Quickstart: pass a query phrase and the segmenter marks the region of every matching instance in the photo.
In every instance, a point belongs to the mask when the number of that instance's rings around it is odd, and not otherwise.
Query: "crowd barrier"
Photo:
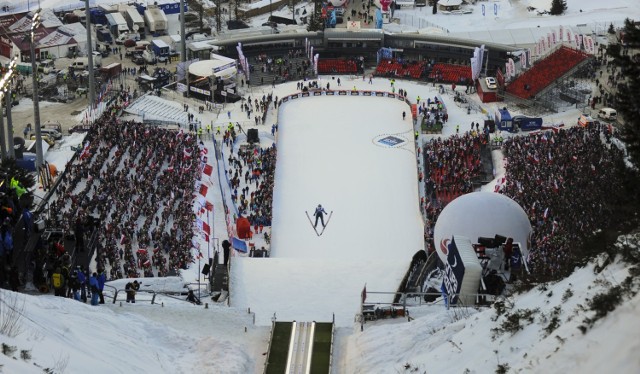
[[[313,90],[305,91],[296,93],[286,96],[281,99],[281,103],[284,103],[301,98],[323,96],[353,96],[376,97],[385,97],[393,99],[397,99],[403,101],[408,105],[411,105],[410,101],[404,96],[394,93],[383,91],[355,90],[325,90],[315,89]]]

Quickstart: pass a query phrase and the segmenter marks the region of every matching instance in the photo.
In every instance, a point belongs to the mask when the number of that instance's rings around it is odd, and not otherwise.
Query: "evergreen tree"
[[[550,12],[548,12],[552,15],[560,15],[564,13],[564,12],[567,8],[567,4],[565,0],[552,0]]]
[[[438,0],[433,0],[433,5],[432,12],[433,14],[437,14],[437,6]]]
[[[320,31],[324,30],[324,24],[325,20],[322,17],[322,0],[314,0],[314,8],[313,12],[310,17],[307,29],[309,31]]]
[[[614,66],[620,69],[622,76],[618,81],[616,86],[615,101],[614,106],[621,118],[621,136],[627,145],[627,149],[632,160],[635,165],[640,165],[640,105],[638,105],[638,99],[640,96],[640,54],[628,48],[640,46],[640,28],[627,18],[623,30],[623,45],[619,44],[610,44],[607,50],[607,54],[612,57]]]

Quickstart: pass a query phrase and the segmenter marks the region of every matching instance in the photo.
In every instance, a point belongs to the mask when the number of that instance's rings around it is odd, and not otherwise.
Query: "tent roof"
[[[438,3],[439,6],[447,7],[450,6],[459,6],[462,4],[462,0],[440,0]]]
[[[532,230],[527,214],[515,201],[504,195],[498,193],[484,192],[475,192],[461,196],[454,200],[445,207],[439,216],[434,229],[435,248],[439,249],[442,240],[451,239],[453,235],[461,235],[470,239],[473,243],[477,243],[478,237],[493,237],[497,234],[513,238],[515,242],[520,242],[522,250],[527,251],[529,236]]]

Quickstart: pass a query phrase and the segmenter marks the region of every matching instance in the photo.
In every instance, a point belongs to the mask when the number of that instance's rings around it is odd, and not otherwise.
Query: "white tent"
[[[462,4],[462,0],[440,0],[438,3],[438,5],[447,7],[448,6],[459,6]]]
[[[485,192],[475,192],[458,197],[446,206],[439,216],[434,229],[434,241],[439,257],[445,262],[446,258],[440,247],[444,240],[450,240],[453,235],[461,235],[470,239],[472,243],[476,243],[479,237],[493,237],[497,234],[513,238],[515,242],[520,242],[524,257],[528,252],[528,244],[529,236],[532,230],[527,214],[515,201],[499,193]]]
[[[438,8],[448,10],[453,9],[459,9],[462,3],[462,0],[440,0],[438,3]]]

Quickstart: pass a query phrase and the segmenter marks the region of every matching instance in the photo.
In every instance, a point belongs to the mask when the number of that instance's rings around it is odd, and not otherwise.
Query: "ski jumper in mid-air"
[[[314,228],[316,228],[318,223],[318,220],[320,220],[323,227],[325,227],[324,216],[326,214],[327,214],[321,204],[319,204],[314,212],[315,220]]]

